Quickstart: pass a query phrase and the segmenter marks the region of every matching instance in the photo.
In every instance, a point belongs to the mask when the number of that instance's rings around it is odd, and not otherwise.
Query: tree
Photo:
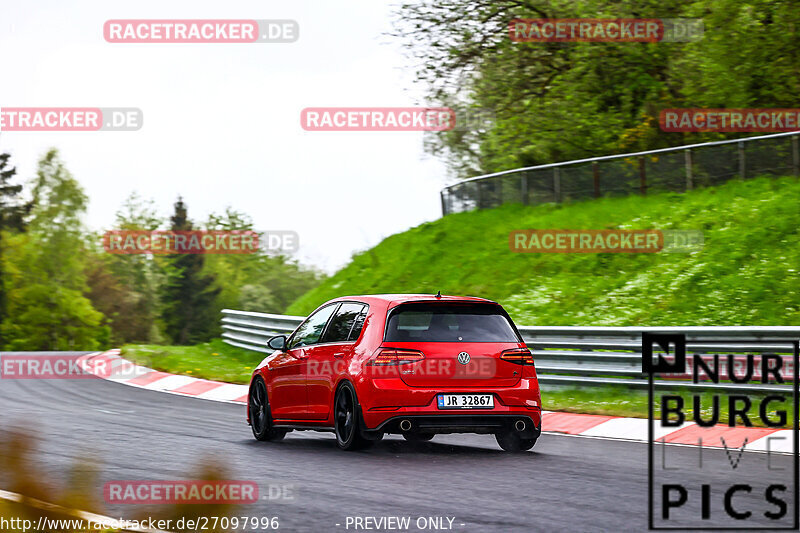
[[[210,254],[205,259],[205,272],[215,277],[215,285],[219,290],[218,296],[215,303],[218,310],[225,308],[234,308],[239,309],[242,287],[256,276],[258,267],[258,258],[251,254]],[[206,229],[210,231],[255,231],[252,219],[247,215],[228,207],[223,215],[211,214],[206,223]]]
[[[288,257],[278,254],[270,254],[260,249],[256,253],[246,254],[210,255],[206,257],[205,267],[207,272],[213,274],[220,292],[217,301],[217,309],[231,308],[250,311],[273,313],[282,313],[295,300],[303,294],[320,283],[322,276],[312,269],[303,268],[295,261]],[[242,231],[255,231],[252,219],[247,215],[228,207],[223,215],[211,214],[207,223],[207,230]]]
[[[160,342],[163,338],[159,321],[159,292],[164,282],[163,273],[152,256],[148,254],[112,254],[100,252],[89,259],[88,281],[90,288],[89,296],[95,307],[109,318],[112,328],[112,339],[115,345],[132,342]],[[116,214],[115,229],[154,231],[161,223],[152,201],[144,199],[134,192],[130,194]]]
[[[428,134],[425,147],[431,152],[445,157],[453,173],[462,177],[532,165],[740,136],[741,134],[699,133],[665,133],[659,129],[659,110],[671,107],[792,107],[800,85],[800,71],[796,67],[800,58],[800,11],[793,0],[587,0],[579,3],[566,0],[424,0],[404,3],[399,9],[395,35],[405,40],[417,70],[417,78],[427,89],[427,104],[488,110],[496,117],[493,126]],[[584,18],[702,18],[706,29],[702,40],[685,43],[600,43],[514,42],[509,38],[508,23],[515,18]]]
[[[9,167],[10,154],[4,152],[0,157],[0,323],[1,325],[6,315],[7,306],[4,270],[3,250],[4,246],[3,240],[4,232],[11,231],[22,231],[24,227],[24,216],[30,212],[31,203],[24,203],[21,199],[22,185],[12,185],[11,180],[16,174],[16,167]],[[4,344],[1,329],[0,331],[0,348]]]
[[[88,289],[85,276],[87,245],[81,218],[86,209],[87,198],[78,183],[65,167],[56,150],[51,150],[39,161],[37,175],[33,182],[33,205],[26,233],[17,237],[8,260],[13,269],[8,301],[8,313],[2,325],[9,349],[40,350],[92,350],[108,344],[109,328],[103,324],[104,316],[95,309],[85,295]]]
[[[214,304],[220,289],[214,287],[214,277],[203,272],[205,257],[201,254],[175,254],[167,256],[164,262],[167,279],[163,297],[164,306],[162,314],[166,332],[175,343],[183,345],[207,341],[219,331],[218,316]],[[186,231],[194,229],[188,218],[187,207],[180,196],[174,206],[174,213],[171,219],[171,231]]]

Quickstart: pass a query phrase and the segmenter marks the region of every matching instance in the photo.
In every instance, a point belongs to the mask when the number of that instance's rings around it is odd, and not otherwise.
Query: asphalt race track
[[[270,484],[293,484],[293,500],[266,500],[240,508],[236,515],[279,517],[281,531],[354,531],[345,528],[347,516],[410,516],[413,524],[417,517],[454,517],[453,530],[475,532],[516,531],[647,531],[647,448],[646,444],[544,434],[531,452],[516,455],[501,452],[492,436],[464,435],[440,435],[429,443],[411,444],[393,435],[366,452],[339,452],[331,434],[294,431],[281,443],[255,442],[244,418],[244,407],[138,389],[100,380],[4,380],[0,380],[0,433],[16,426],[26,426],[41,438],[39,461],[62,484],[76,459],[98,464],[101,481],[190,479],[202,459],[215,456],[231,468],[231,479],[256,480],[264,497]],[[736,472],[764,477],[767,457],[763,454],[746,453]],[[670,461],[696,464],[697,451],[687,447],[669,447]],[[145,509],[119,505],[104,509],[112,517],[140,516]],[[726,460],[724,451],[704,451],[705,464]],[[772,456],[772,466],[791,467],[790,456]],[[682,479],[688,485],[710,482],[707,467],[701,480]],[[729,483],[731,473],[720,471],[718,482]],[[88,487],[102,502],[101,487]]]

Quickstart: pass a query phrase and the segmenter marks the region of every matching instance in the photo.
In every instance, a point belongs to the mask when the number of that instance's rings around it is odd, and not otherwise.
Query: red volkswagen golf
[[[334,431],[339,448],[350,450],[366,447],[389,433],[401,434],[408,440],[430,440],[435,434],[464,432],[494,434],[500,447],[510,452],[533,448],[542,428],[540,394],[533,358],[505,310],[497,303],[480,298],[431,295],[374,295],[337,298],[319,307],[292,334],[273,337],[268,345],[277,351],[265,358],[254,372],[250,386],[247,419],[257,440],[277,441],[293,430]]]

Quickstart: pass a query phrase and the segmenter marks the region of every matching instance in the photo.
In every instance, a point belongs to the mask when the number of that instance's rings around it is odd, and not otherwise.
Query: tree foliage
[[[10,349],[31,350],[60,350],[95,349],[108,344],[109,328],[104,323],[103,314],[96,310],[87,296],[86,269],[87,242],[81,218],[86,209],[87,197],[78,183],[65,167],[56,150],[51,150],[39,161],[37,173],[32,186],[33,205],[25,233],[13,236],[8,261],[14,265],[10,272],[10,285],[7,316],[2,325],[6,344]]]
[[[220,312],[224,307],[282,314],[291,302],[321,282],[322,275],[290,258],[264,252],[236,255],[190,255],[110,254],[103,249],[101,235],[87,230],[82,221],[89,200],[75,178],[71,175],[55,150],[49,151],[39,162],[37,174],[28,187],[32,201],[24,203],[21,186],[10,183],[15,172],[7,155],[0,155],[0,295],[7,295],[8,313],[0,319],[0,349],[33,350],[92,350],[134,342],[193,344],[207,340],[220,333]],[[161,229],[184,230],[193,229],[185,203],[179,199],[168,222],[158,214],[153,202],[133,192],[116,213],[114,229],[151,231]],[[230,207],[221,214],[211,214],[204,226],[208,230],[255,230],[251,217]]]
[[[9,165],[10,154],[4,152],[0,157],[0,323],[1,325],[6,315],[7,304],[6,300],[6,280],[3,256],[4,244],[4,234],[8,232],[18,232],[24,229],[24,217],[30,210],[32,204],[23,202],[21,197],[22,189],[22,184],[12,184],[11,181],[16,174],[16,168]],[[0,346],[3,345],[2,332],[0,328]]]
[[[794,107],[800,84],[800,38],[800,10],[792,0],[586,0],[579,2],[564,0],[424,0],[400,5],[394,34],[405,40],[419,80],[427,89],[427,104],[487,110],[495,117],[492,127],[429,134],[427,146],[431,152],[446,157],[453,172],[460,177],[537,164],[662,147],[721,138],[724,134],[664,133],[658,127],[659,110],[672,107]],[[701,40],[685,43],[550,43],[511,42],[507,26],[513,18],[583,18],[702,18],[706,32]]]
[[[112,325],[112,343],[117,344],[136,342],[163,342],[163,326],[160,320],[160,289],[164,281],[164,272],[151,255],[141,254],[110,254],[99,251],[92,256],[89,267],[90,298],[96,307],[106,315]],[[152,200],[145,200],[135,192],[130,194],[116,214],[115,228],[122,230],[156,230],[163,221],[157,214]]]
[[[217,301],[219,309],[229,308],[270,313],[281,313],[295,300],[320,282],[321,274],[312,269],[302,267],[298,262],[284,255],[268,253],[261,250],[254,254],[206,255],[205,269],[215,277],[217,287],[220,291]],[[256,231],[251,218],[247,215],[229,207],[222,215],[214,214],[210,215],[206,225],[206,230],[245,231]]]
[[[162,312],[167,335],[174,343],[182,345],[198,343],[209,339],[219,330],[218,317],[214,307],[214,303],[221,289],[213,287],[215,278],[203,271],[205,256],[201,254],[176,254],[165,257],[164,266],[167,276],[163,294],[164,306]],[[174,205],[174,213],[170,219],[172,231],[188,231],[193,229],[193,224],[189,219],[186,205],[180,197]]]

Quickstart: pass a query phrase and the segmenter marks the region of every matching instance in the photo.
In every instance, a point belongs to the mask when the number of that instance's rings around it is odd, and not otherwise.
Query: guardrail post
[[[746,167],[744,141],[739,141],[738,144],[739,171],[739,179],[745,179],[746,175]]]
[[[600,184],[599,167],[597,161],[593,161],[592,164],[593,175],[594,191],[594,197],[597,198],[601,197],[600,190]]]
[[[561,203],[561,198],[560,175],[560,171],[559,167],[554,167],[553,185],[554,187],[554,199],[555,203]]]
[[[523,205],[528,205],[529,201],[528,178],[527,172],[523,172],[521,179],[521,199]]]
[[[497,200],[497,204],[489,207],[498,207],[503,205],[503,198],[504,186],[503,179],[502,177],[495,180],[493,184],[495,191]]]
[[[687,149],[684,151],[685,155],[685,163],[686,185],[686,190],[693,190],[693,167],[692,154],[691,149]]]
[[[475,194],[476,209],[479,210],[481,209],[481,181],[479,180],[474,182],[476,191]]]
[[[646,193],[647,188],[645,159],[644,156],[639,156],[639,166],[640,188],[640,194],[644,196]]]
[[[800,177],[800,150],[798,146],[800,144],[798,141],[798,135],[793,135],[791,138],[792,154],[794,177]]]
[[[445,194],[444,190],[440,191],[441,204],[442,212],[442,216],[446,216],[448,214],[446,205]]]

